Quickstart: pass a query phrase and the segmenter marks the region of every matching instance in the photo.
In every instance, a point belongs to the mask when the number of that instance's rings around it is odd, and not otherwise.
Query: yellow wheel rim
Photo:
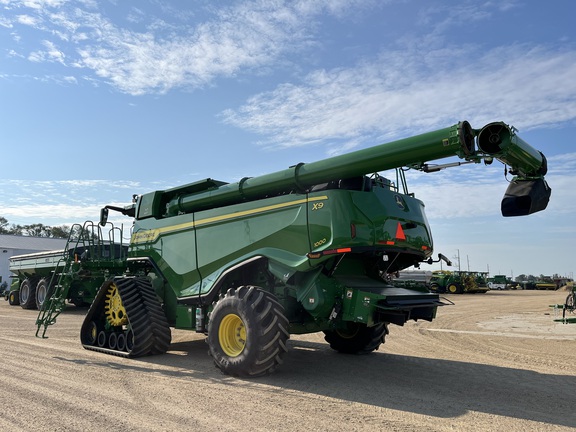
[[[336,330],[336,332],[341,338],[346,339],[352,339],[358,335],[359,331],[359,326],[357,325],[351,325],[349,322],[346,329],[340,329]]]
[[[242,320],[237,314],[227,314],[222,320],[218,330],[219,343],[225,354],[231,357],[236,357],[240,355],[244,349],[246,342],[246,330]]]
[[[455,285],[451,284],[448,287],[448,291],[451,293],[456,293],[457,291],[457,287]]]
[[[127,315],[120,296],[117,289],[116,285],[112,283],[109,287],[106,296],[106,302],[105,312],[109,323],[114,326],[119,326],[127,324]]]

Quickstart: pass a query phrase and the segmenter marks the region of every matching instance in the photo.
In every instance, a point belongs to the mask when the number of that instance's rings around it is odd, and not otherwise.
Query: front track
[[[100,289],[86,316],[81,329],[81,341],[85,349],[101,352],[107,354],[132,358],[165,353],[171,344],[171,333],[169,325],[159,300],[149,279],[141,277],[139,278],[119,278],[105,282]]]

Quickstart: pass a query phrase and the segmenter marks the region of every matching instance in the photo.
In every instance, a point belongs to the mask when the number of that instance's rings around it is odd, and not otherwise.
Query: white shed
[[[5,282],[11,284],[9,265],[9,258],[13,256],[36,252],[55,250],[65,250],[67,239],[39,237],[16,235],[0,234],[0,283]]]

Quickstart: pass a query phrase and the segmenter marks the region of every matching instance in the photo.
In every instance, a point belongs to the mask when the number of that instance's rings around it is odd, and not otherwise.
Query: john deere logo
[[[399,195],[395,195],[394,198],[396,203],[399,208],[403,210],[405,209],[405,205],[403,200]]]

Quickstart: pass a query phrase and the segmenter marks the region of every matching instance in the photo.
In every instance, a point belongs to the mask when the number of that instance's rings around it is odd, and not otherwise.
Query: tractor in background
[[[487,272],[473,271],[459,271],[434,271],[430,281],[430,290],[433,292],[453,294],[474,293],[484,293],[489,291],[487,280]]]

